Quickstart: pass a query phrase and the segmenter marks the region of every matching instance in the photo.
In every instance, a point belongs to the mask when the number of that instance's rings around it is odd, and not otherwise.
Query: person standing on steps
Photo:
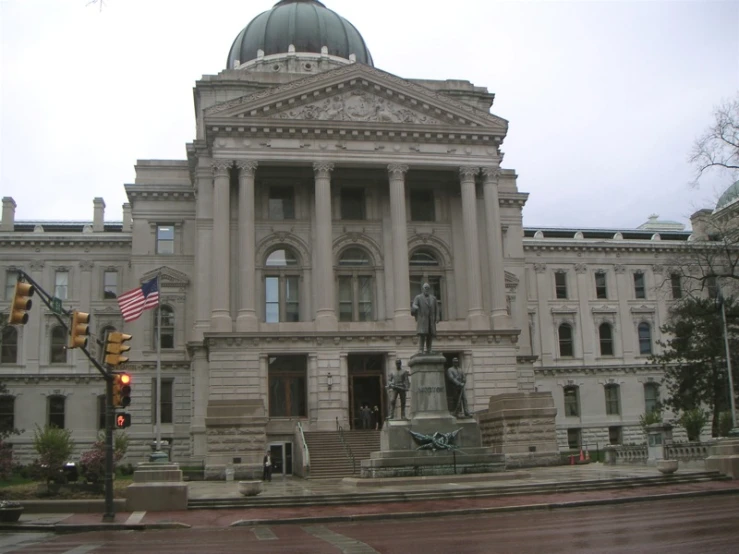
[[[272,469],[273,463],[272,465],[271,455],[269,450],[267,450],[263,460],[263,481],[267,481],[271,482],[272,473]]]
[[[382,422],[381,415],[379,408],[376,404],[372,409],[373,421],[372,420],[373,426],[371,427],[375,430],[380,430],[382,426]]]

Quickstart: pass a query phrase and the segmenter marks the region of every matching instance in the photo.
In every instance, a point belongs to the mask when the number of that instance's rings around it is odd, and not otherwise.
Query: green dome
[[[258,58],[258,50],[262,50],[265,55],[288,53],[290,44],[294,46],[296,52],[308,52],[320,54],[322,47],[326,46],[330,55],[346,59],[354,53],[356,61],[372,66],[372,57],[361,35],[352,24],[316,0],[281,0],[271,9],[255,17],[237,36],[229,52],[227,63],[228,68],[234,67],[234,62],[244,63]]]
[[[732,203],[739,198],[739,181],[737,181],[730,186],[726,190],[720,197],[716,205],[716,212]]]

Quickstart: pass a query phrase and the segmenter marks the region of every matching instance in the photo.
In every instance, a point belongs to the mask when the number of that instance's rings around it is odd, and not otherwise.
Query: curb
[[[52,524],[21,523],[13,524],[4,523],[0,525],[0,531],[31,532],[52,532],[60,534],[89,532],[100,531],[134,531],[157,530],[188,529],[192,527],[187,524],[176,522],[168,522],[164,523],[138,524],[114,523],[63,524],[60,523]]]
[[[641,502],[703,497],[735,494],[739,494],[739,489],[726,489],[711,491],[693,491],[655,495],[607,499],[596,499],[567,502],[558,502],[509,506],[466,508],[451,510],[436,510],[432,512],[405,512],[347,515],[303,517],[251,520],[240,520],[233,523],[229,527],[288,524],[304,524],[350,522],[373,521],[389,519],[406,519],[500,513],[537,510],[549,510],[604,505],[614,505]]]

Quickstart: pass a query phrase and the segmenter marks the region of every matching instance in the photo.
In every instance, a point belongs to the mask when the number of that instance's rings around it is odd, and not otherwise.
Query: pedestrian
[[[371,411],[368,404],[364,403],[360,410],[361,424],[361,428],[367,430],[371,428]]]
[[[267,481],[271,482],[272,472],[272,464],[271,455],[269,450],[267,450],[263,461],[263,481]]]
[[[381,417],[381,413],[378,406],[376,405],[375,405],[372,410],[373,420],[373,428],[376,430],[380,430],[382,425]]]

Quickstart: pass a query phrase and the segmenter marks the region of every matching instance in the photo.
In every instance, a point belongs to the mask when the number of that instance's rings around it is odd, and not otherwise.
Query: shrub
[[[641,427],[646,436],[647,430],[647,426],[653,424],[658,423],[662,423],[663,419],[661,410],[657,409],[642,414],[639,419]]]
[[[37,424],[34,433],[34,447],[39,456],[38,462],[40,476],[48,482],[59,480],[63,474],[63,469],[64,465],[70,458],[74,449],[74,443],[71,437],[71,431],[67,429],[60,429],[54,426],[45,426],[42,430]]]
[[[732,413],[729,411],[723,411],[719,416],[719,422],[718,429],[720,437],[727,437],[733,426],[733,422]]]
[[[9,444],[0,439],[0,480],[5,481],[9,479],[13,471],[12,454],[12,445]]]
[[[678,421],[681,426],[685,428],[689,441],[697,441],[700,439],[700,435],[708,420],[707,414],[699,408],[695,408],[683,412]]]
[[[83,453],[80,459],[82,473],[88,481],[95,482],[105,475],[105,438],[104,433],[101,433],[91,449]],[[113,470],[115,471],[116,464],[125,456],[128,446],[128,436],[124,433],[116,433],[114,437],[113,462]]]

